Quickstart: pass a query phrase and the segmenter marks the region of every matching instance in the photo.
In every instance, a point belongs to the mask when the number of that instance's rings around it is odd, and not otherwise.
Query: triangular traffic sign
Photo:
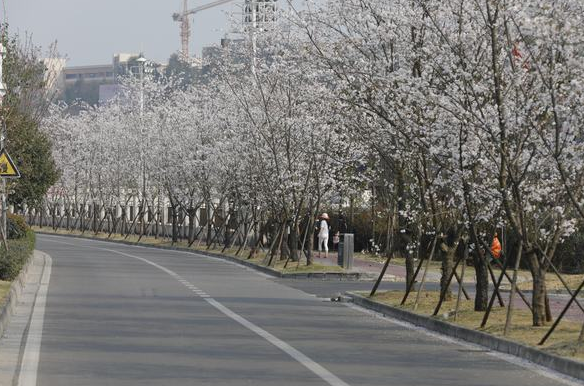
[[[20,173],[12,160],[10,156],[4,148],[0,152],[0,177],[5,178],[20,178]]]

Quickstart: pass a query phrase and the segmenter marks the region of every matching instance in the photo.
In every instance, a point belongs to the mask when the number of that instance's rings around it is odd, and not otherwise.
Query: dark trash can
[[[345,269],[352,269],[354,257],[353,258],[354,250],[354,235],[349,233],[345,233],[340,235],[340,240],[338,246],[338,259],[337,264]]]

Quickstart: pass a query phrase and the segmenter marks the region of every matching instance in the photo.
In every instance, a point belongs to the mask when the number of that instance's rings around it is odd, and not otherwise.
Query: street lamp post
[[[6,198],[7,194],[6,182],[5,178],[2,178],[2,187],[1,202],[2,206],[1,221],[1,236],[7,249],[7,242],[6,244],[7,234],[7,221],[6,217],[7,211],[7,202]],[[6,51],[1,41],[0,42],[0,110],[3,106],[3,98],[6,93],[6,89],[5,85],[3,81],[3,62],[6,52]],[[4,149],[5,144],[6,130],[6,126],[4,118],[4,114],[2,114],[2,121],[0,131],[0,149]]]
[[[139,64],[140,92],[140,108],[139,112],[140,120],[140,126],[142,141],[140,148],[140,155],[142,166],[142,177],[143,181],[142,188],[142,206],[140,236],[143,236],[145,232],[145,224],[146,202],[146,167],[144,145],[144,140],[145,132],[143,120],[144,108],[144,65],[146,61],[141,52],[139,59],[138,57],[137,61]]]

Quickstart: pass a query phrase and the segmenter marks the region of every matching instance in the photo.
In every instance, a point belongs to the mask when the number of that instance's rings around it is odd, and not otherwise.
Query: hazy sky
[[[8,21],[10,31],[17,31],[21,34],[30,33],[35,44],[47,48],[53,40],[58,42],[58,51],[68,58],[67,66],[73,66],[111,63],[113,53],[144,51],[145,56],[160,62],[166,62],[169,56],[180,49],[179,23],[173,21],[171,15],[181,9],[182,1],[178,0],[0,0],[5,5],[6,15],[0,19]],[[191,17],[191,38],[190,51],[200,57],[201,46],[217,44],[229,29],[229,18],[226,13],[241,13],[242,0],[235,0],[225,5],[206,10]],[[213,0],[189,0],[190,8],[211,2]]]

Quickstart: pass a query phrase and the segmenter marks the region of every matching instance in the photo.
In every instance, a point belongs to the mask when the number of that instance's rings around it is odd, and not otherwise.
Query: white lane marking
[[[37,375],[40,353],[47,296],[49,283],[51,274],[52,260],[50,256],[45,253],[45,265],[36,297],[27,336],[17,385],[20,386],[36,386],[37,382]]]
[[[200,294],[197,292],[198,295],[211,305],[227,316],[258,335],[290,356],[332,386],[350,386],[339,378],[304,354],[287,343],[280,339],[236,313],[232,311],[205,293]],[[179,275],[163,266],[141,257],[114,250],[103,248],[96,248],[136,259],[155,267],[176,278],[181,282],[184,280]]]
[[[332,386],[351,386],[342,380],[301,352],[282,340],[244,318],[223,305],[201,290],[193,291],[201,298],[227,316],[258,335],[287,354]],[[191,284],[175,272],[163,266],[141,257],[110,249],[94,247],[85,245],[69,244],[84,247],[101,250],[133,258],[141,261],[157,268],[168,274],[186,286],[186,283]],[[66,244],[70,243],[62,242]]]
[[[536,372],[540,375],[563,383],[572,386],[581,386],[584,384],[577,379],[512,355],[496,351],[490,350],[486,354],[496,358]],[[436,333],[427,329],[385,315],[350,303],[343,303],[347,307],[403,327],[420,332],[424,334],[449,343],[468,348],[475,349],[485,349],[485,347]],[[225,263],[235,265],[260,275],[269,279],[273,279],[273,277],[251,269],[233,262],[223,260],[219,258],[204,255],[193,252],[170,250],[163,249],[166,252],[170,252],[200,256]],[[99,249],[104,249],[85,245],[69,243],[62,241],[46,240],[56,243],[61,243],[79,247],[85,247]],[[86,239],[81,240],[92,242],[111,244],[113,243],[107,241]],[[64,238],[67,236],[49,235],[42,234],[50,238]],[[136,248],[143,248],[151,250],[154,248],[135,245],[127,245]],[[180,276],[174,272],[163,270],[175,278]],[[113,251],[113,252],[123,254],[122,252]],[[308,294],[315,297],[317,295]]]

